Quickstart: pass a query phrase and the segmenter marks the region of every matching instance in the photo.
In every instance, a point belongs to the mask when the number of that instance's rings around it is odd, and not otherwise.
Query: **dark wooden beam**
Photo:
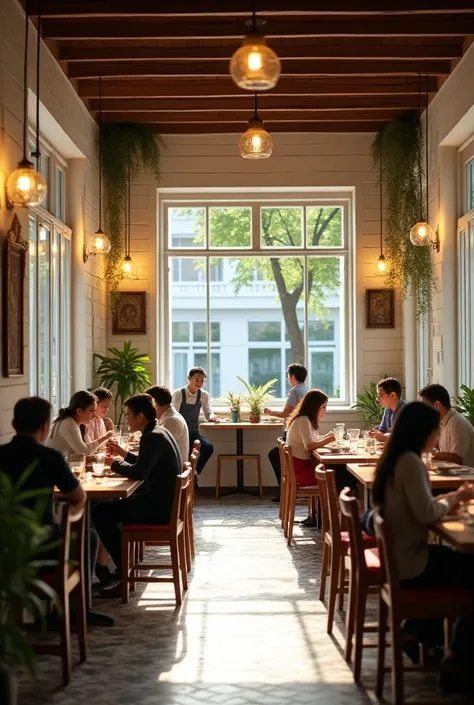
[[[267,37],[364,37],[368,36],[379,37],[463,37],[474,32],[474,13],[445,14],[443,15],[413,15],[408,18],[394,15],[359,15],[353,18],[335,17],[319,19],[276,19],[268,22],[265,31]],[[191,18],[184,22],[180,22],[174,19],[151,19],[130,17],[127,21],[117,17],[104,19],[45,19],[43,23],[43,35],[45,39],[71,40],[110,39],[123,39],[188,38],[200,39],[213,38],[233,38],[237,40],[245,34],[246,29],[238,19],[230,20]]]
[[[393,75],[404,76],[416,76],[421,72],[432,76],[449,75],[451,66],[449,61],[428,61],[424,62],[355,60],[351,61],[335,60],[303,60],[299,61],[283,61],[282,66],[282,76],[360,76],[364,75],[373,76]],[[154,77],[152,76],[221,77],[229,76],[228,64],[224,62],[156,62],[147,61],[126,63],[120,62],[83,62],[70,65],[67,72],[70,78],[83,78],[133,76]]]
[[[335,111],[331,114],[323,110],[294,112],[288,111],[268,111],[259,109],[259,115],[269,124],[276,123],[301,123],[326,122],[330,120],[334,122],[389,122],[395,111],[390,114],[385,110],[343,111]],[[111,122],[151,123],[156,122],[163,123],[192,123],[196,125],[213,123],[218,125],[226,123],[236,123],[236,115],[229,112],[163,112],[159,113],[141,112],[124,113],[120,112],[110,112],[103,115],[104,121]],[[244,123],[253,116],[253,108],[249,105],[246,112],[239,113],[239,118]]]
[[[362,41],[348,45],[340,42],[329,45],[321,45],[316,41],[312,45],[295,43],[288,45],[284,44],[275,47],[281,60],[338,59],[415,60],[424,61],[461,58],[463,54],[461,41],[445,44],[439,43],[427,45],[405,45],[387,41],[375,46]],[[236,46],[166,47],[120,45],[120,46],[104,46],[82,47],[62,45],[59,49],[59,60],[70,62],[112,62],[188,60],[229,62]]]
[[[187,98],[222,97],[238,98],[244,96],[248,98],[249,94],[239,89],[228,76],[228,80],[201,80],[158,79],[126,80],[109,79],[103,80],[103,98],[154,98],[159,97],[177,99]],[[418,95],[418,80],[413,78],[402,78],[392,77],[373,79],[368,78],[362,79],[355,77],[350,80],[334,78],[330,79],[324,78],[314,78],[310,80],[282,78],[271,92],[272,96],[358,96],[387,95]],[[78,80],[78,92],[81,98],[99,98],[99,80]],[[434,94],[437,90],[437,78],[431,77],[428,84],[429,92]]]
[[[296,132],[339,133],[376,133],[384,124],[377,122],[341,122],[337,123],[329,121],[314,123],[275,123],[266,125],[273,134],[283,132],[287,133]],[[236,134],[236,153],[238,153],[238,138],[246,128],[245,123],[227,123],[219,125],[213,124],[198,125],[185,123],[150,123],[159,134],[215,134],[232,133]],[[279,144],[275,139],[275,152]]]

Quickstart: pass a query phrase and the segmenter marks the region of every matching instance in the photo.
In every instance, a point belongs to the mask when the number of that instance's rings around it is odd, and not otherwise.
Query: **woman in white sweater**
[[[471,483],[464,485],[457,490],[441,497],[433,498],[427,470],[421,458],[421,452],[431,451],[438,441],[440,417],[436,409],[420,402],[412,402],[401,411],[382,456],[377,466],[372,496],[374,504],[379,507],[393,534],[395,554],[400,581],[404,589],[449,588],[464,588],[470,590],[474,596],[474,556],[457,552],[446,546],[429,544],[429,526],[455,510],[460,503],[474,499],[474,489]],[[463,686],[463,674],[468,674],[466,667],[474,652],[474,621],[471,617],[458,620],[453,633],[451,652],[443,661],[441,685],[444,690],[451,691]],[[436,633],[436,624],[421,620],[405,624],[404,628],[406,639],[410,635],[430,646],[435,646],[433,638]]]
[[[286,442],[291,447],[296,480],[298,485],[316,485],[315,472],[315,463],[311,452],[334,441],[335,437],[331,432],[321,437],[318,433],[319,421],[327,411],[328,396],[320,390],[310,390],[297,405],[289,418]]]
[[[97,405],[97,399],[93,393],[84,390],[74,393],[67,407],[60,409],[59,413],[52,425],[50,433],[45,445],[52,447],[64,454],[90,456],[105,442],[113,436],[113,431],[106,432],[103,436],[93,441],[89,438],[87,427],[94,417]]]

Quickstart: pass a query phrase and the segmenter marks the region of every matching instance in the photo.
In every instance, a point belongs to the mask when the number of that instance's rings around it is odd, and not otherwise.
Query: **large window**
[[[466,211],[474,210],[474,159],[471,159],[466,165],[465,184],[466,182]]]
[[[308,366],[308,383],[327,392],[334,403],[344,404],[350,401],[350,335],[351,315],[348,303],[348,288],[350,272],[350,198],[334,198],[299,200],[278,199],[237,201],[230,197],[210,202],[163,202],[165,273],[165,289],[170,297],[167,308],[171,344],[163,354],[169,357],[171,365],[171,382],[174,388],[185,384],[187,371],[194,365],[206,367],[208,374],[207,387],[212,397],[217,398],[229,389],[236,391],[242,389],[238,376],[260,385],[275,378],[274,396],[282,399],[287,395],[286,366],[293,361]]]
[[[70,393],[70,360],[71,254],[70,231],[64,224],[64,202],[65,166],[50,154],[42,155],[40,168],[48,182],[48,200],[43,207],[30,208],[29,217],[29,330],[30,392],[51,400],[55,413],[62,404],[68,404]]]
[[[460,219],[458,230],[458,338],[459,359],[458,357],[459,383],[474,387],[474,324],[473,320],[474,302],[474,217]]]

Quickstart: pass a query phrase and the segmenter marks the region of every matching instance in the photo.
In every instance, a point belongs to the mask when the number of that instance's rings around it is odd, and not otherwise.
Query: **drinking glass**
[[[340,443],[343,441],[344,435],[345,424],[343,423],[336,423],[334,431],[335,439],[336,437],[336,442]]]
[[[366,440],[366,451],[371,455],[375,455],[376,453],[376,439],[374,438],[368,437]]]
[[[117,430],[113,432],[112,440],[113,439],[116,443],[120,444],[122,434],[120,430]]]
[[[430,470],[432,465],[432,453],[430,452],[426,452],[422,453],[422,459],[427,469]]]
[[[85,469],[85,465],[84,461],[71,461],[70,463],[70,467],[73,473],[78,480],[81,480],[84,474]]]

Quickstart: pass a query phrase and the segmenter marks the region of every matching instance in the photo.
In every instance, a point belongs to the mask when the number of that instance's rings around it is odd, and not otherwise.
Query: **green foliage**
[[[418,116],[412,113],[407,113],[395,118],[378,133],[372,145],[372,155],[374,167],[378,169],[382,157],[382,163],[386,213],[385,228],[385,253],[388,264],[387,287],[401,286],[402,296],[412,295],[417,303],[417,316],[420,321],[424,321],[429,310],[435,283],[430,247],[421,247],[413,246],[409,236],[411,227],[417,222],[427,218],[425,202],[420,185],[420,157],[423,153],[423,141],[422,132]]]
[[[362,416],[365,428],[368,429],[380,424],[384,411],[377,399],[377,387],[376,383],[372,382],[369,388],[362,393],[357,394],[357,403],[352,406],[351,408],[360,412]]]
[[[266,403],[273,398],[269,391],[277,381],[277,379],[273,379],[267,382],[266,384],[258,386],[250,383],[238,376],[237,378],[245,387],[247,391],[247,394],[245,399],[248,403],[252,414],[259,417],[262,413]]]
[[[124,257],[123,234],[125,204],[129,170],[131,181],[135,178],[140,170],[151,171],[155,176],[158,183],[160,179],[160,148],[163,143],[162,139],[150,126],[131,123],[104,123],[101,128],[102,172],[105,193],[106,207],[107,233],[111,242],[111,250],[107,257],[105,278],[115,293],[122,276],[120,265]]]
[[[149,355],[139,353],[137,348],[131,348],[131,341],[125,341],[122,351],[115,347],[107,349],[111,356],[104,356],[96,353],[94,356],[99,359],[100,363],[97,373],[100,386],[104,386],[115,392],[115,418],[117,425],[121,424],[124,412],[123,405],[127,398],[135,394],[140,393],[150,386],[151,380],[150,371],[144,366],[151,362]],[[121,408],[117,417],[118,407]]]
[[[245,398],[244,394],[240,393],[235,393],[230,390],[228,390],[227,394],[221,400],[228,405],[230,410],[238,412],[240,414],[241,409],[241,405],[245,402]]]
[[[23,489],[28,478],[34,470],[36,462],[25,470],[15,486],[5,473],[0,472],[0,667],[5,673],[19,665],[25,665],[33,676],[35,673],[35,654],[24,633],[16,623],[16,615],[21,610],[25,610],[33,617],[44,617],[45,602],[38,597],[38,593],[42,593],[47,599],[58,603],[57,595],[51,587],[36,577],[40,568],[57,565],[57,561],[40,559],[42,554],[60,543],[49,541],[52,527],[41,524],[49,490],[27,490]],[[24,503],[37,498],[34,508],[27,507]]]
[[[460,394],[455,400],[455,409],[467,418],[474,427],[474,389],[470,389],[467,385],[461,385],[461,389]]]

